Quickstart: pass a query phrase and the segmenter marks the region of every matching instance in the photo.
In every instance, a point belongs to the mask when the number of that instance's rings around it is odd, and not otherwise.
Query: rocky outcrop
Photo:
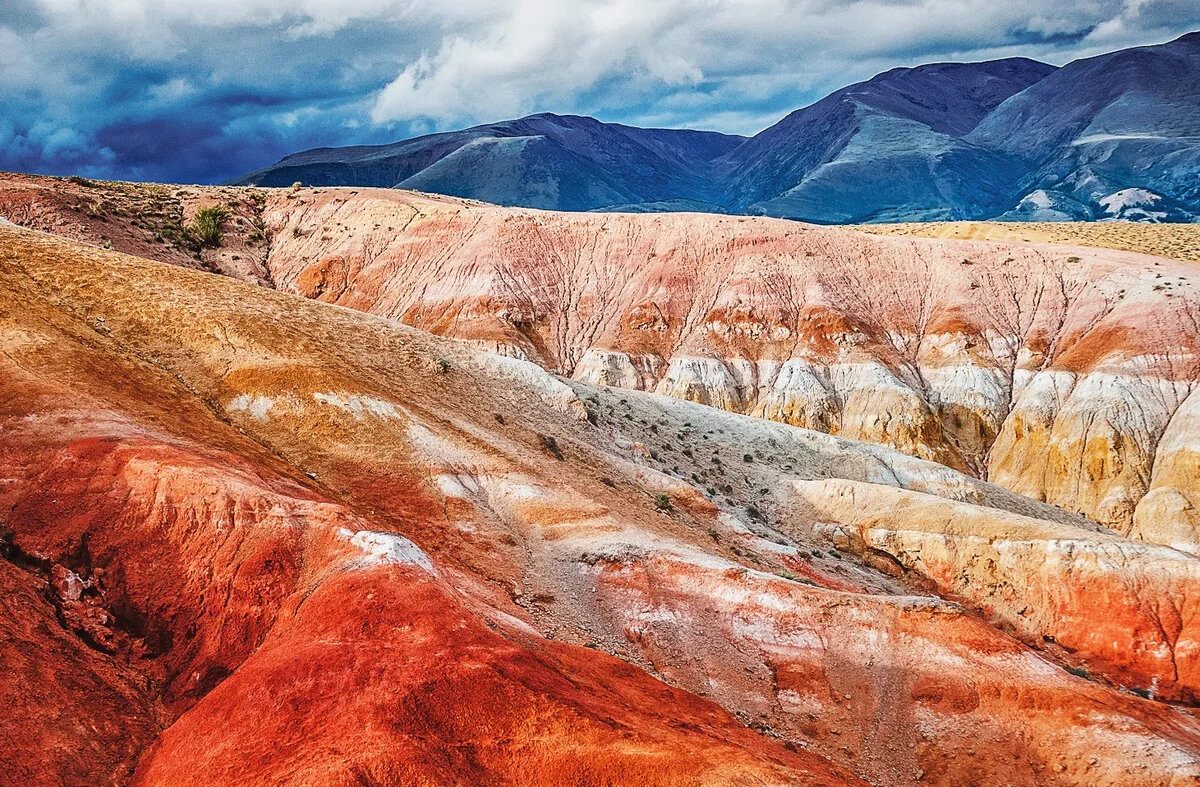
[[[901,489],[853,481],[802,481],[792,484],[794,517],[827,535],[840,548],[893,559],[899,567],[932,582],[943,596],[964,600],[1025,641],[1055,643],[1097,673],[1152,696],[1195,703],[1200,694],[1200,672],[1194,672],[1200,641],[1194,598],[1200,585],[1200,560],[1168,548],[1129,541],[1111,535]],[[1100,616],[1081,614],[1081,610],[1104,610]]]

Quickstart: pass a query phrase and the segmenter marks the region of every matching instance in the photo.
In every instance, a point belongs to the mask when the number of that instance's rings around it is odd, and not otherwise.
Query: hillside
[[[1022,198],[1015,211],[1001,218],[1023,218],[1025,212],[1054,208],[1068,215],[1044,216],[1045,220],[1122,218],[1161,221],[1195,221],[1200,190],[1200,94],[1194,87],[1200,79],[1200,33],[1193,33],[1163,45],[1130,49],[1073,62],[999,105],[967,138],[969,142],[1022,159],[1024,172],[1016,191]]]
[[[896,69],[834,93],[811,106],[794,112],[717,161],[730,181],[726,201],[743,212],[841,223],[902,216],[911,219],[961,217],[965,212],[994,210],[1003,203],[1014,169],[1008,157],[990,155],[959,141],[1001,102],[1049,74],[1054,67],[1022,58],[969,64],[947,63]]]
[[[877,234],[907,235],[936,238],[1054,243],[1116,249],[1200,263],[1200,224],[1154,224],[1119,221],[1115,222],[933,222],[861,225],[858,229]]]
[[[0,418],[7,440],[0,467],[8,605],[3,698],[21,713],[0,717],[10,770],[23,782],[247,783],[448,782],[547,784],[860,784],[982,784],[1155,784],[1200,776],[1200,729],[1188,712],[1117,688],[1193,702],[1198,682],[1193,605],[1200,563],[1183,553],[1121,537],[1046,505],[888,449],[641,392],[559,380],[536,367],[362,313],[12,227],[0,226]],[[1022,555],[1050,549],[1061,557],[1038,563]]]
[[[229,249],[205,249],[185,263],[372,314],[521,358],[573,379],[656,393],[890,447],[949,466],[1083,515],[1121,532],[1200,554],[1200,523],[1191,510],[1200,490],[1191,471],[1190,421],[1200,374],[1191,351],[1200,341],[1192,264],[1081,246],[892,238],[776,220],[694,214],[610,215],[539,212],[389,190],[211,191],[195,189],[178,198],[185,213],[218,200],[251,212],[231,218]],[[112,217],[60,219],[61,181],[16,179],[0,201],[21,202],[38,229],[62,225],[86,240],[103,231],[106,242],[144,254],[145,229],[120,216],[119,194],[138,192],[133,184],[83,189],[65,205],[114,202]],[[177,262],[182,250],[163,245],[163,260]]]

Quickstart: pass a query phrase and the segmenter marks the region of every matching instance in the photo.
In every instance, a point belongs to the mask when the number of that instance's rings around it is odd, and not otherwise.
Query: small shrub
[[[746,453],[743,457],[744,462],[751,463],[755,460],[752,454]]]
[[[564,456],[557,443],[556,439],[552,436],[539,433],[538,437],[544,450],[559,461],[564,461]]]
[[[67,178],[68,182],[79,186],[88,187],[94,187],[98,184],[91,180],[77,175],[72,175]]]
[[[761,521],[763,518],[762,512],[755,506],[751,505],[746,507],[747,514],[752,520]]]
[[[720,535],[718,531],[713,528],[709,528],[707,531],[708,536],[714,541],[720,541]]]
[[[670,497],[666,494],[658,494],[655,499],[655,508],[661,512],[669,512],[674,508]]]
[[[223,235],[222,231],[224,223],[229,217],[229,210],[223,206],[207,206],[199,209],[194,216],[190,229],[191,233],[201,247],[220,247]]]
[[[450,362],[443,358],[437,358],[434,362],[435,371],[439,374],[447,374],[450,369]]]
[[[1086,679],[1090,677],[1090,673],[1085,667],[1079,666],[1066,666],[1066,671],[1075,676]]]

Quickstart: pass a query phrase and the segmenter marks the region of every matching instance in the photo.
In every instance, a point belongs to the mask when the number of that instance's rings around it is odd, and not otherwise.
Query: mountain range
[[[504,205],[575,211],[657,212],[681,210],[762,215],[828,223],[970,219],[1194,221],[1200,218],[1200,46],[1199,31],[1164,44],[1121,50],[1056,67],[1021,57],[975,63],[941,63],[892,70],[837,91],[749,138],[704,131],[638,128],[577,116],[542,114],[378,146],[320,148],[298,153],[234,181],[242,186],[331,185],[393,187],[471,198]]]

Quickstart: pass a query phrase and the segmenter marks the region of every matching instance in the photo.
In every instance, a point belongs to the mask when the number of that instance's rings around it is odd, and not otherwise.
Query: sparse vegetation
[[[434,366],[437,373],[444,375],[448,373],[450,369],[450,363],[447,359],[439,358],[434,361]]]
[[[666,494],[658,494],[655,499],[655,508],[661,512],[669,512],[674,508],[670,497]]]
[[[216,205],[203,207],[197,210],[189,228],[190,233],[201,247],[217,247],[221,245],[223,234],[223,225],[228,219],[230,214],[225,206]]]
[[[538,437],[544,450],[559,461],[564,461],[564,456],[554,437],[552,436],[538,433]]]
[[[1090,678],[1090,673],[1084,666],[1066,666],[1066,671],[1075,676],[1086,679]]]
[[[1049,222],[1045,223],[971,222],[925,222],[921,223],[861,225],[862,230],[878,234],[906,235],[1003,241],[1036,241],[1119,249],[1200,262],[1200,224],[1155,224],[1131,222]],[[1067,257],[1067,263],[1079,263],[1079,257]]]

